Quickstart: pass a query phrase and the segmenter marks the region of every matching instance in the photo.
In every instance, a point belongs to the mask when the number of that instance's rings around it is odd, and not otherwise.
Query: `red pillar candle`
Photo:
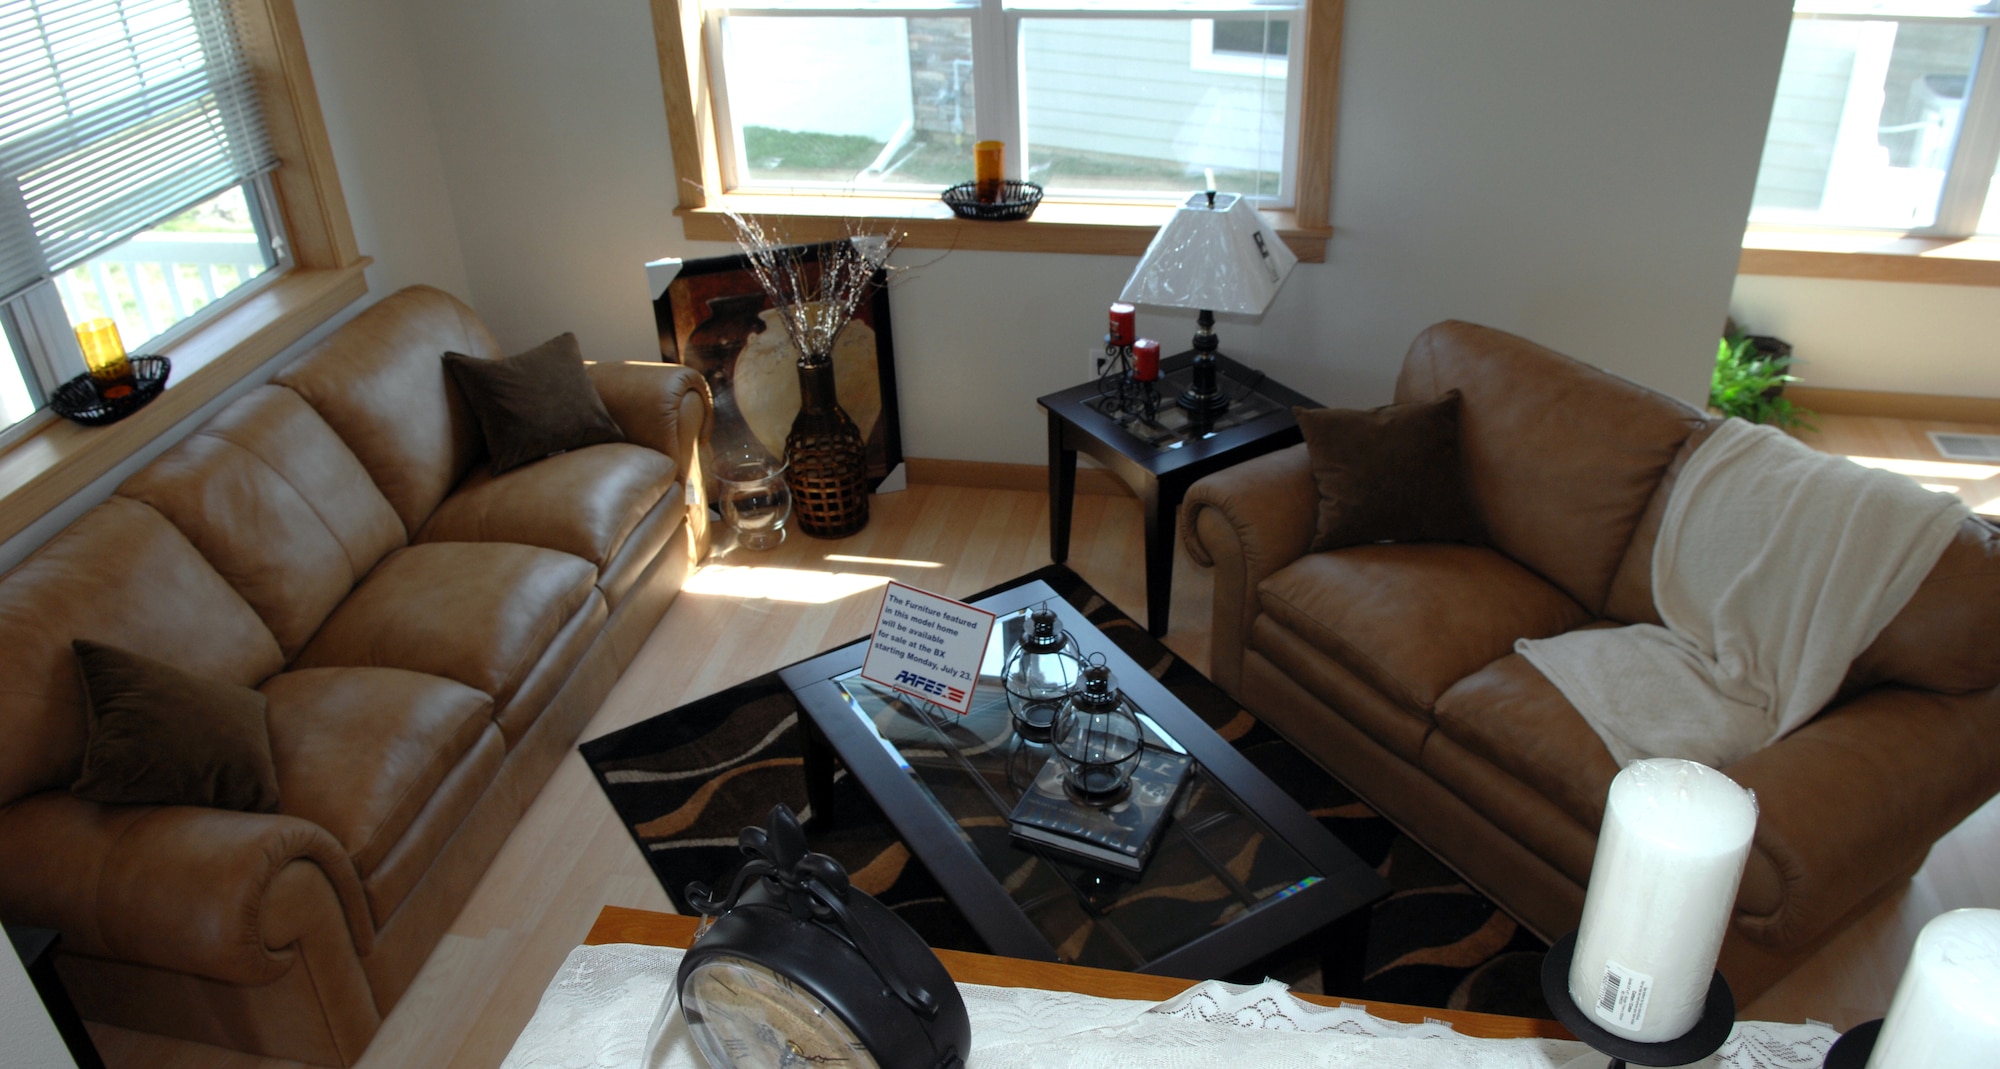
[[[1141,382],[1151,382],[1159,379],[1160,344],[1157,340],[1141,338],[1134,345],[1134,379]]]
[[[1134,343],[1136,331],[1136,309],[1131,303],[1115,302],[1110,305],[1109,314],[1109,332],[1112,344],[1123,346],[1128,346]]]

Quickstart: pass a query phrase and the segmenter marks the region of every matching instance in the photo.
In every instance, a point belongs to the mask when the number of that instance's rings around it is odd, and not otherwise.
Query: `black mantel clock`
[[[809,852],[797,817],[783,803],[773,808],[766,828],[744,828],[738,846],[750,856],[722,897],[700,884],[690,885],[687,898],[706,920],[680,966],[676,982],[687,1025],[700,1050],[716,1069],[789,1069],[831,1065],[888,1069],[961,1069],[970,1050],[970,1024],[960,993],[936,956],[907,923],[866,893],[850,887],[846,871],[831,857]]]

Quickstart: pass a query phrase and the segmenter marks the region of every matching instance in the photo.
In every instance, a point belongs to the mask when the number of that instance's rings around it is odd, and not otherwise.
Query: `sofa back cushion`
[[[1593,614],[1602,612],[1614,575],[1658,481],[1688,435],[1705,421],[1702,413],[1678,401],[1515,336],[1453,320],[1426,329],[1410,347],[1395,391],[1398,402],[1432,400],[1455,388],[1461,392],[1460,439],[1467,485],[1488,533],[1489,544],[1556,584]]]
[[[251,687],[283,667],[278,643],[254,611],[167,519],[145,504],[115,496],[87,513],[0,580],[0,738],[0,806],[43,790],[68,788],[80,772],[87,730],[84,694],[72,642],[80,638],[129,650],[214,681]]]
[[[1690,457],[1723,421],[1719,418],[1711,418],[1688,436],[1662,476],[1636,527],[1625,554],[1616,571],[1602,613],[1604,617],[1625,624],[1642,623],[1665,626],[1654,600],[1651,570],[1652,559],[1665,511],[1680,473]]]
[[[276,637],[287,659],[292,658],[351,589],[383,557],[406,542],[401,520],[358,460],[329,425],[291,389],[266,385],[241,398],[121,486],[118,494],[149,504],[182,531],[208,561],[257,612]]]
[[[405,289],[373,305],[280,374],[274,381],[297,392],[328,423],[360,461],[402,521],[406,534],[417,530],[480,453],[478,430],[457,388],[449,380],[441,357],[446,350],[491,358],[502,355],[490,334],[465,305],[442,291],[422,286]]]
[[[1916,592],[1850,668],[1848,686],[1897,683],[1947,694],[1964,694],[2000,687],[2000,529],[1976,518],[1967,518]]]

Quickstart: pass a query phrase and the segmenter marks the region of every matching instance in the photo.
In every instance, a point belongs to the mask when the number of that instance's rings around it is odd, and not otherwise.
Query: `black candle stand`
[[[1160,397],[1155,382],[1137,379],[1133,345],[1119,344],[1114,335],[1106,334],[1102,367],[1098,380],[1098,411],[1115,418],[1131,415],[1150,425],[1155,424]]]
[[[1729,1036],[1735,1022],[1736,1007],[1732,991],[1719,971],[1714,974],[1701,1017],[1687,1034],[1672,1040],[1654,1043],[1639,1042],[1603,1029],[1572,1001],[1569,991],[1569,974],[1576,947],[1577,935],[1574,931],[1556,942],[1545,956],[1541,974],[1544,997],[1557,1020],[1580,1041],[1611,1058],[1606,1069],[1626,1069],[1628,1064],[1644,1066],[1682,1066],[1698,1061],[1717,1051]]]
[[[1823,1069],[1863,1069],[1872,1053],[1883,1024],[1883,1019],[1878,1018],[1858,1025],[1841,1036],[1829,1050],[1823,1064]]]

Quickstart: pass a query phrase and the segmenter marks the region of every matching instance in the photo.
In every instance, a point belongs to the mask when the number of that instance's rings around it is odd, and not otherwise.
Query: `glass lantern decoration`
[[[1125,797],[1143,747],[1143,729],[1135,708],[1115,686],[1109,668],[1102,664],[1088,664],[1081,671],[1081,685],[1059,709],[1051,729],[1051,741],[1069,793],[1082,804],[1109,805]]]
[[[1004,663],[1003,677],[1008,703],[1018,730],[1032,737],[1045,738],[1059,708],[1077,684],[1082,670],[1082,656],[1076,640],[1060,626],[1056,613],[1043,605],[1030,612],[1025,632]]]
[[[756,445],[735,443],[716,450],[717,476],[724,520],[736,532],[739,545],[752,550],[774,549],[785,540],[787,522],[792,512],[792,498],[786,479],[786,465]]]

